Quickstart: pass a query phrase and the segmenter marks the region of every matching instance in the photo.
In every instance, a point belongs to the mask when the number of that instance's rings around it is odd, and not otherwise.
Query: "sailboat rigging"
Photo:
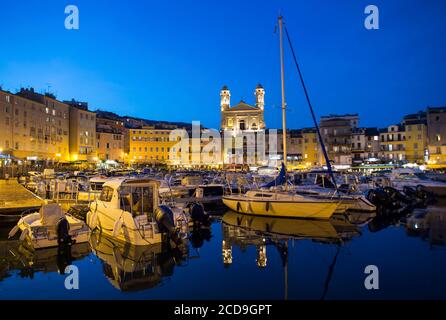
[[[236,195],[229,195],[223,196],[223,203],[232,210],[245,214],[281,217],[324,219],[329,219],[339,206],[340,202],[336,199],[315,197],[298,194],[294,192],[288,192],[286,178],[285,179],[285,191],[277,189],[265,191],[263,190],[249,190],[246,194]],[[280,38],[280,56],[281,72],[282,110],[283,162],[282,166],[285,173],[287,159],[286,136],[286,108],[284,66],[283,33],[283,20],[281,15],[278,19],[279,24]]]
[[[323,153],[327,168],[331,178],[336,190],[337,190],[337,186],[330,161],[326,150],[325,146],[315,115],[309,96],[301,70],[298,63],[292,43],[286,26],[284,26],[286,36],[288,41],[295,65],[297,69],[299,76],[304,92],[312,117],[317,133],[318,137]],[[282,17],[279,17],[280,26],[282,26]]]

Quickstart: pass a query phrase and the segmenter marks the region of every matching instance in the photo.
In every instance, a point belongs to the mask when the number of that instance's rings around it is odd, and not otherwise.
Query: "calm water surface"
[[[418,211],[407,217],[375,218],[368,222],[367,215],[352,215],[349,219],[337,218],[329,222],[251,217],[239,215],[231,212],[220,218],[216,218],[209,228],[196,231],[181,250],[174,250],[157,246],[138,248],[121,245],[94,233],[89,243],[72,246],[71,252],[59,252],[55,249],[42,250],[30,252],[15,240],[6,240],[9,227],[2,230],[0,238],[0,299],[261,299],[446,299],[446,207],[441,204],[424,211]],[[65,290],[64,283],[66,276],[60,273],[68,263],[79,267],[79,290]],[[368,291],[364,287],[364,267],[372,264],[379,268],[379,290]]]

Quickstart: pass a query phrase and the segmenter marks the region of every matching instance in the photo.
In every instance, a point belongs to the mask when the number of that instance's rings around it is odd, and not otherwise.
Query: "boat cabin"
[[[131,213],[133,217],[144,215],[152,216],[153,212],[159,206],[159,197],[158,193],[159,185],[159,181],[148,179],[117,179],[108,181],[103,185],[101,194],[98,200],[105,205],[114,209],[119,209]]]

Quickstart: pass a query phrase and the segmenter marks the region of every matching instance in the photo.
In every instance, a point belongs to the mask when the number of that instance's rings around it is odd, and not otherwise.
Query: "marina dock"
[[[44,205],[44,200],[40,198],[27,189],[21,185],[15,180],[0,180],[0,219],[8,218],[27,210],[40,208],[43,203]]]

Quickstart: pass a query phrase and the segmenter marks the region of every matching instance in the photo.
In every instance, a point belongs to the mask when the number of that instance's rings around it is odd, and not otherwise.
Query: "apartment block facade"
[[[128,137],[129,131],[124,125],[124,122],[116,120],[97,117],[96,118],[96,130],[97,152],[98,159],[102,161],[112,160],[123,163],[127,163],[129,158],[129,141]]]
[[[170,141],[170,136],[171,130],[163,129],[157,129],[152,126],[145,126],[139,129],[129,129],[130,148],[129,157],[131,163],[167,164],[170,159],[171,148],[178,142],[176,141]],[[173,152],[177,152],[180,150],[173,150]]]
[[[0,147],[3,153],[7,153],[17,158],[28,160],[61,161],[69,161],[69,107],[55,99],[55,97],[49,94],[45,95],[37,93],[32,89],[21,89],[18,93],[14,94],[0,90],[0,135],[1,133]]]
[[[321,133],[330,161],[332,161],[335,166],[350,166],[352,163],[352,131],[357,128],[359,123],[359,118],[358,114],[346,114],[344,115],[330,115],[321,117],[320,122],[320,127]],[[319,162],[324,163],[322,151],[319,154]]]
[[[427,107],[427,115],[428,147],[428,152],[429,164],[433,167],[446,167],[446,107]]]

